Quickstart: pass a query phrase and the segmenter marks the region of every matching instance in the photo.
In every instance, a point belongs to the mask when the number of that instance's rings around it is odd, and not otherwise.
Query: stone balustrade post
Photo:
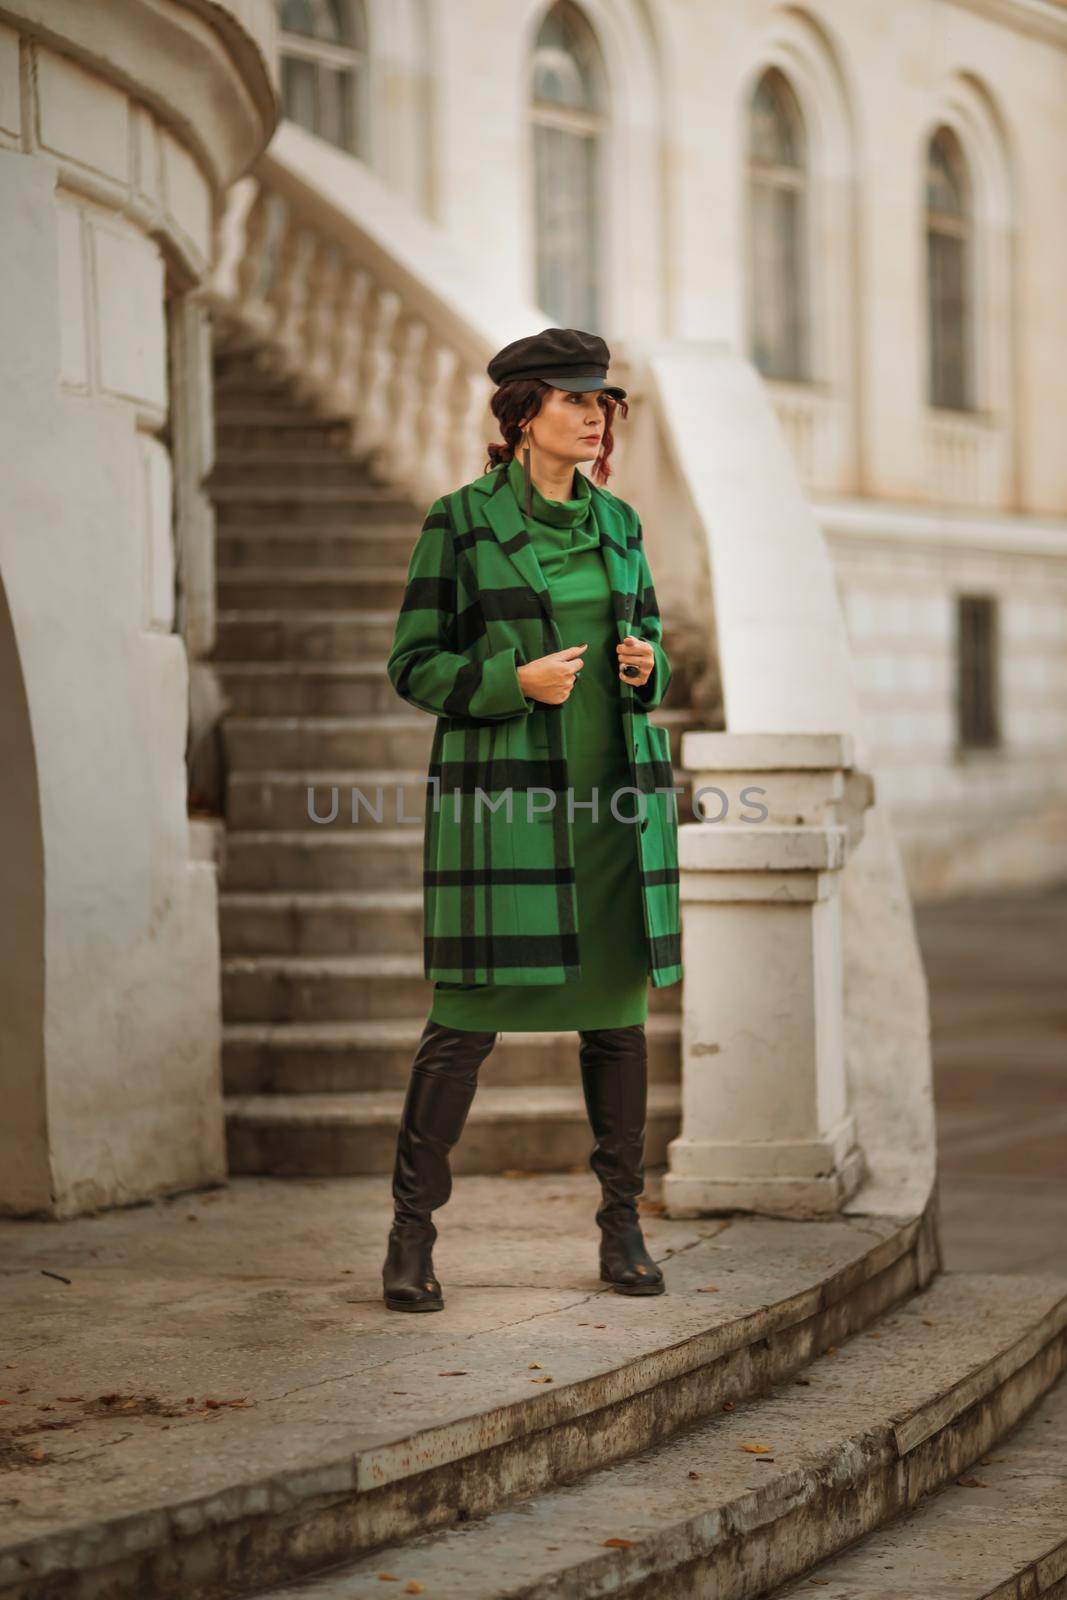
[[[852,746],[848,735],[694,733],[683,739],[683,765],[694,774],[694,808],[702,818],[679,829],[684,966],[681,1135],[670,1142],[663,1194],[669,1216],[692,1216],[730,1209],[796,1217],[833,1213],[854,1193],[866,1172],[848,1103],[845,1063],[840,900],[841,872],[863,829],[852,804]]]

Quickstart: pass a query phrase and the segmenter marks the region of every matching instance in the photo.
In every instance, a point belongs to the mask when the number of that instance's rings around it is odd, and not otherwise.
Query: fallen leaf
[[[536,1362],[532,1362],[528,1364],[528,1370],[542,1370],[542,1364]]]
[[[468,1375],[468,1369],[456,1369],[439,1372],[438,1376]]]
[[[603,1541],[604,1547],[621,1548],[630,1548],[634,1546],[635,1541],[617,1537],[612,1537]]]
[[[813,1585],[818,1586],[828,1586],[830,1580],[814,1578],[812,1578],[808,1581]]]
[[[84,1398],[81,1395],[77,1396],[59,1396],[55,1398],[61,1402],[69,1402],[71,1403],[80,1401]]]
[[[537,1384],[545,1384],[550,1383],[554,1380],[551,1376],[547,1375],[545,1376],[531,1379],[530,1382]]]
[[[935,1321],[928,1319],[921,1319],[923,1326],[934,1327],[938,1325]]]
[[[423,1586],[416,1580],[410,1580],[405,1586],[404,1593],[415,1594],[420,1594],[424,1592]]]
[[[731,1412],[735,1410],[735,1402],[731,1401],[723,1402],[722,1410],[724,1411]]]
[[[872,1339],[881,1339],[881,1333],[877,1331],[870,1331],[867,1336]]]
[[[825,1353],[829,1355],[838,1353],[838,1348],[835,1344],[830,1346],[828,1346]]]
[[[744,1443],[739,1447],[746,1452],[758,1455],[769,1451],[772,1447],[762,1444]]]
[[[378,1572],[377,1577],[384,1581],[400,1581],[399,1576],[385,1572]]]
[[[719,1292],[719,1286],[711,1285],[699,1287],[697,1292]]]
[[[970,1488],[989,1486],[983,1481],[975,1477],[971,1476],[955,1480],[958,1486]]]
[[[690,1470],[687,1475],[689,1479],[700,1479],[700,1474],[696,1471]]]
[[[805,1377],[799,1377],[794,1380],[794,1383],[800,1386],[810,1386],[811,1380]]]
[[[593,1324],[594,1328],[602,1329],[606,1328],[607,1325],[603,1323]]]

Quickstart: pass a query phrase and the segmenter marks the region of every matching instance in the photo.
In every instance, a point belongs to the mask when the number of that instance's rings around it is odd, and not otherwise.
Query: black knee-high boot
[[[621,1293],[639,1295],[664,1293],[665,1285],[662,1272],[646,1249],[638,1217],[636,1201],[644,1186],[644,1150],[647,1107],[647,1050],[644,1027],[637,1025],[618,1028],[581,1031],[580,1055],[581,1075],[588,1115],[596,1141],[589,1162],[601,1183],[603,1199],[595,1217],[601,1229],[600,1275]]]
[[[448,1200],[453,1186],[448,1154],[460,1136],[477,1087],[479,1067],[494,1046],[497,1034],[453,1029],[427,1021],[414,1059],[398,1135],[392,1187],[395,1210],[382,1274],[385,1303],[392,1310],[429,1311],[444,1309],[441,1286],[434,1274],[431,1249],[438,1234],[429,1214]]]

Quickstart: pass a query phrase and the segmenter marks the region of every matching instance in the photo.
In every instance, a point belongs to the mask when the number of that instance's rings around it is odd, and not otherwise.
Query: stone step
[[[355,571],[350,567],[307,571],[282,567],[217,568],[218,607],[228,610],[246,608],[256,610],[271,608],[302,610],[327,608],[350,609],[362,606],[372,609],[400,609],[406,578],[406,566],[366,567]]]
[[[421,1015],[411,1019],[383,1019],[354,1023],[336,1022],[227,1025],[223,1031],[222,1059],[226,1092],[241,1095],[331,1094],[378,1090],[404,1091],[425,1018]],[[577,1039],[570,1033],[515,1033],[502,1036],[485,1067],[481,1081],[496,1088],[578,1082]],[[678,1083],[680,1069],[680,1016],[676,1013],[656,1013],[646,1023],[650,1083]]]
[[[263,520],[302,523],[338,522],[348,524],[367,518],[421,524],[421,513],[405,496],[390,488],[365,485],[286,488],[274,485],[219,486],[211,492],[219,526],[229,527]]]
[[[231,713],[239,715],[311,715],[382,714],[395,711],[403,705],[385,671],[384,661],[306,662],[245,660],[238,662],[219,662],[215,672],[225,691]]]
[[[263,566],[319,568],[406,567],[419,527],[398,521],[355,526],[322,524],[293,525],[268,523],[245,527],[221,527],[217,539],[217,558],[219,566],[226,569]]]
[[[428,1015],[432,987],[424,977],[421,951],[417,954],[273,955],[226,955],[221,963],[223,1016],[226,1022],[347,1021],[402,1018]],[[649,989],[650,1012],[676,1010],[679,1002],[678,986]]]
[[[284,448],[298,448],[305,444],[315,448],[329,447],[347,450],[351,435],[351,424],[345,419],[307,413],[290,405],[264,405],[261,397],[254,395],[245,397],[232,397],[220,408],[216,402],[216,450],[266,448],[276,443]]]
[[[261,1594],[261,1600],[365,1600],[382,1593],[382,1573],[437,1600],[577,1600],[589,1596],[751,1600],[810,1570],[815,1562],[908,1511],[927,1493],[970,1469],[1054,1383],[1067,1361],[1067,1298],[1060,1280],[947,1274],[905,1307],[813,1361],[801,1382],[785,1380],[758,1398],[740,1398],[657,1448],[597,1470],[570,1486],[556,1485],[481,1517],[475,1495],[463,1494],[464,1519],[455,1526],[454,1502],[421,1513],[440,1530],[378,1548],[344,1568]],[[877,1600],[905,1593],[883,1572]],[[933,1600],[934,1590],[907,1589],[908,1600]],[[560,1362],[542,1361],[544,1370],[560,1381]],[[428,1508],[433,1490],[425,1478],[419,1484]],[[831,1587],[830,1595],[852,1595],[848,1587]]]
[[[319,448],[279,450],[246,450],[220,449],[205,485],[208,494],[214,496],[218,490],[226,488],[264,489],[273,486],[288,496],[292,492],[300,492],[306,487],[375,487],[364,466],[339,450]]]
[[[293,407],[296,403],[293,398],[291,382],[283,375],[261,366],[250,360],[242,360],[216,369],[213,381],[215,416],[249,396],[265,407],[275,405]]]
[[[643,1205],[646,1237],[667,1278],[668,1292],[651,1302],[618,1296],[596,1278],[595,1180],[586,1167],[581,1175],[460,1179],[444,1213],[435,1258],[447,1294],[444,1314],[402,1317],[382,1306],[380,1270],[392,1202],[383,1177],[277,1183],[243,1180],[202,1200],[196,1229],[180,1219],[189,1206],[140,1209],[135,1238],[100,1239],[101,1261],[80,1255],[78,1316],[59,1316],[35,1302],[18,1359],[21,1394],[13,1395],[8,1426],[40,1430],[39,1402],[54,1395],[59,1371],[77,1373],[85,1407],[55,1414],[76,1426],[50,1431],[29,1491],[9,1489],[0,1541],[0,1594],[141,1600],[166,1593],[192,1600],[260,1589],[458,1518],[482,1516],[504,1500],[636,1454],[791,1375],[929,1280],[937,1255],[935,1206],[923,1215],[834,1217],[808,1223],[762,1218],[675,1220]],[[120,1431],[92,1397],[124,1386],[151,1390],[163,1415],[131,1413]],[[53,1242],[45,1256],[27,1239],[10,1293],[44,1266],[70,1274],[73,1241]],[[204,1395],[232,1402],[205,1411]],[[169,1417],[192,1396],[188,1418]]]
[[[415,826],[398,829],[367,829],[280,831],[227,831],[220,886],[227,890],[254,890],[339,891],[412,888],[422,886],[423,831]]]
[[[400,1089],[349,1093],[237,1095],[224,1100],[229,1173],[286,1176],[386,1175],[392,1173],[404,1095]],[[498,1174],[506,1171],[549,1172],[588,1167],[592,1138],[580,1082],[499,1087],[481,1080],[460,1138],[449,1161],[454,1174]],[[664,1163],[668,1143],[680,1130],[680,1090],[676,1084],[649,1084],[645,1150],[648,1165]]]
[[[363,770],[376,769],[426,770],[433,734],[434,718],[398,700],[398,710],[388,716],[310,717],[227,716],[222,727],[229,771],[250,770],[258,772],[299,769]]]
[[[422,940],[422,890],[416,889],[338,892],[239,892],[224,890],[218,896],[220,939],[223,952],[228,955],[285,954],[298,955],[419,954]]]
[[[424,770],[381,769],[334,771],[264,772],[252,771],[231,772],[227,777],[226,824],[239,829],[328,830],[418,827],[420,834],[427,804],[434,804]]]
[[[217,615],[217,640],[214,655],[215,661],[341,661],[370,660],[384,665],[392,645],[396,621],[396,609],[310,610],[242,609],[238,611],[220,610]]]
[[[873,1534],[774,1594],[776,1600],[810,1600],[816,1593],[856,1600],[1018,1600],[1062,1600],[1067,1593],[1067,1379],[1061,1377],[1025,1420],[963,1476],[925,1498],[908,1516]]]

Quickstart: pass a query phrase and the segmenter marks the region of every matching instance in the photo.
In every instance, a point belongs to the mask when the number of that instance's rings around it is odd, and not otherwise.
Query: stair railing
[[[410,212],[373,174],[287,123],[252,173],[232,188],[222,221],[209,301],[229,345],[254,349],[262,369],[288,378],[301,399],[350,425],[353,452],[384,482],[402,488],[420,505],[484,470],[487,440],[498,431],[487,410],[492,386],[484,367],[496,349],[544,321],[544,314],[513,296],[487,297],[469,262],[445,233]]]

